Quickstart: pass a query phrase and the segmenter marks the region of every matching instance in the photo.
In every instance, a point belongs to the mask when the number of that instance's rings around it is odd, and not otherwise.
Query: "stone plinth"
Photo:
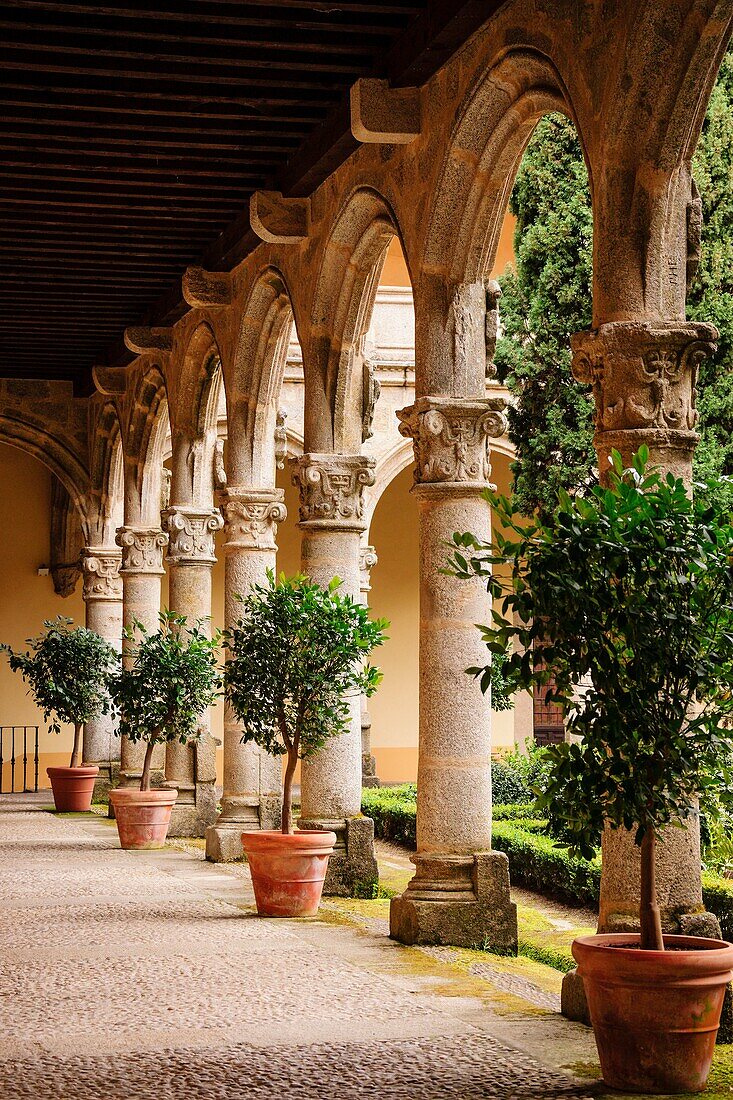
[[[206,857],[216,863],[243,858],[241,835],[243,831],[279,828],[281,801],[281,759],[270,757],[254,745],[241,743],[241,729],[231,708],[225,704],[224,719],[224,767],[222,808],[215,824],[206,830]],[[276,527],[286,519],[283,490],[245,486],[230,486],[220,492],[219,497],[224,522],[225,588],[225,626],[232,627],[242,613],[238,596],[246,596],[253,586],[267,583],[267,571],[276,569]]]
[[[464,673],[467,666],[485,664],[486,652],[475,624],[490,620],[490,604],[484,587],[478,579],[466,583],[442,572],[449,555],[447,544],[455,531],[469,530],[488,542],[491,537],[491,516],[482,494],[490,479],[490,440],[505,431],[504,402],[493,399],[466,400],[426,397],[399,413],[401,433],[413,439],[416,465],[414,490],[418,496],[420,539],[420,724],[416,874],[405,892],[391,904],[391,936],[407,943],[452,943],[458,945],[486,945],[500,951],[517,950],[516,912],[509,898],[508,868],[504,855],[491,852],[491,706],[478,684]]]
[[[363,489],[374,482],[374,460],[363,455],[309,454],[292,460],[293,482],[300,492],[301,569],[314,582],[326,587],[335,576],[342,581],[341,592],[360,600],[362,581],[360,562],[361,536],[365,528],[363,516]],[[358,886],[370,887],[379,880],[373,844],[373,821],[361,816],[362,756],[362,700],[355,696],[350,702],[351,713],[348,728],[338,737],[331,739],[317,757],[301,762],[301,827],[332,829],[337,834],[337,848],[330,860],[324,890],[326,895],[349,895]]]

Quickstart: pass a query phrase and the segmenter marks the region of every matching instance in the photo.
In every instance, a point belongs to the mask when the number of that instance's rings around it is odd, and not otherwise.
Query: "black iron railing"
[[[38,792],[39,758],[39,726],[17,725],[19,726],[0,726],[0,793],[31,792]]]

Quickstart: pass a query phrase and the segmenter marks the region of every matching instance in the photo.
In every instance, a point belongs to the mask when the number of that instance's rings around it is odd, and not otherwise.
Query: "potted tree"
[[[315,756],[329,739],[342,733],[351,717],[351,695],[374,692],[382,676],[377,669],[363,663],[370,651],[384,641],[385,620],[372,621],[365,606],[338,592],[340,582],[336,579],[325,589],[302,575],[276,580],[270,572],[267,585],[255,586],[243,602],[241,619],[225,635],[225,694],[242,727],[242,741],[256,743],[268,753],[287,756],[283,788],[281,831],[243,832],[242,843],[250,865],[258,912],[261,916],[309,916],[317,912],[329,857],[337,838],[334,832],[292,829],[292,784],[298,760]]]
[[[221,674],[216,662],[220,635],[209,636],[202,621],[188,624],[185,616],[166,611],[160,613],[160,629],[150,634],[139,621],[125,631],[129,647],[125,654],[125,664],[111,683],[110,692],[120,714],[120,733],[134,743],[145,742],[146,748],[139,788],[121,787],[110,791],[122,849],[130,850],[157,849],[164,845],[178,792],[173,788],[151,788],[151,767],[155,746],[167,742],[193,743],[201,737],[200,717],[221,693]]]
[[[31,649],[24,653],[16,652],[8,645],[1,645],[0,649],[8,654],[11,669],[21,673],[29,688],[29,692],[42,712],[51,732],[60,733],[63,722],[74,726],[74,742],[69,766],[48,767],[47,773],[51,783],[56,809],[60,812],[89,812],[98,767],[83,765],[82,733],[84,723],[101,714],[110,713],[111,703],[107,688],[109,678],[118,664],[119,658],[115,650],[96,633],[82,627],[73,628],[73,620],[60,616],[52,621],[44,621],[44,633],[27,641]]]
[[[716,768],[733,741],[730,722],[733,705],[733,527],[724,494],[713,487],[691,499],[682,480],[645,470],[649,452],[642,448],[628,471],[614,452],[608,487],[594,487],[571,498],[561,491],[554,514],[542,521],[517,521],[511,500],[487,494],[504,530],[489,547],[469,534],[456,534],[450,567],[459,577],[483,577],[496,604],[492,626],[481,628],[490,653],[505,656],[502,672],[513,690],[550,685],[550,700],[560,704],[573,739],[545,750],[551,767],[537,804],[576,854],[591,858],[600,829],[630,829],[640,850],[639,932],[577,938],[572,949],[584,982],[605,1084],[626,1091],[673,1093],[702,1090],[709,1071],[725,988],[732,975],[733,945],[717,940],[663,934],[655,882],[655,846],[664,842],[662,830],[695,812],[698,794],[715,782]],[[485,677],[485,669],[469,669],[471,675]]]

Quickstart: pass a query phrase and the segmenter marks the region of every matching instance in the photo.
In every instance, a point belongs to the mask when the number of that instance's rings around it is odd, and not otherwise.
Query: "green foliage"
[[[271,754],[288,754],[283,810],[283,830],[288,832],[290,821],[290,784],[297,759],[315,756],[331,737],[340,735],[348,725],[354,695],[373,693],[382,678],[377,669],[363,663],[368,654],[385,640],[386,620],[372,621],[364,605],[338,592],[340,582],[336,579],[326,588],[312,583],[303,575],[276,580],[271,573],[267,585],[255,586],[242,603],[242,614],[236,625],[224,634],[228,658],[225,669],[225,690],[228,701],[243,727],[242,741],[255,743]]]
[[[44,621],[44,633],[27,641],[30,650],[24,653],[15,652],[9,645],[0,645],[0,651],[7,653],[11,669],[21,673],[52,732],[59,733],[63,722],[78,726],[101,714],[110,713],[111,703],[107,688],[108,680],[119,664],[119,657],[115,650],[96,633],[82,627],[73,628],[73,620],[60,616],[52,621]]]
[[[513,695],[509,690],[503,672],[503,666],[507,656],[498,654],[493,656],[490,667],[491,701],[492,710],[497,713],[510,710],[514,707]]]
[[[416,816],[417,812],[416,787],[410,783],[394,787],[366,788],[362,790],[362,812],[374,820],[375,837],[412,847],[416,846]]]
[[[538,748],[532,741],[528,741],[521,752],[518,748],[503,754],[492,762],[492,801],[494,805],[518,803],[530,803],[534,801],[537,787],[543,785],[543,778],[547,768],[546,759],[542,749]],[[497,655],[492,653],[492,666]]]
[[[492,845],[494,849],[505,852],[509,859],[511,881],[571,905],[582,906],[597,906],[600,888],[601,866],[599,854],[593,852],[590,860],[570,854],[557,845],[555,841],[542,833],[527,829],[523,822],[497,822],[492,829]]]
[[[518,220],[514,242],[516,266],[500,279],[503,334],[495,356],[500,375],[519,402],[509,413],[510,435],[518,451],[514,469],[517,505],[524,514],[552,511],[559,487],[572,491],[595,480],[595,458],[592,446],[593,404],[586,389],[573,380],[570,368],[569,335],[590,326],[592,295],[592,217],[587,175],[578,139],[572,124],[562,116],[552,115],[541,119],[522,159],[509,207]],[[688,297],[689,319],[715,323],[721,333],[717,353],[701,365],[698,399],[700,442],[695,455],[695,475],[701,482],[733,471],[733,189],[733,50],[726,53],[709,103],[692,169],[702,198],[703,226],[700,264]]]
[[[547,697],[559,704],[574,740],[544,750],[552,768],[537,803],[555,830],[562,831],[573,854],[590,857],[604,820],[614,827],[636,828],[636,839],[687,816],[697,795],[726,775],[725,755],[733,736],[727,724],[733,711],[733,607],[731,601],[733,530],[730,513],[715,491],[708,494],[711,504],[688,497],[683,481],[646,472],[644,449],[625,472],[616,453],[610,488],[595,487],[572,498],[562,490],[555,511],[546,522],[515,522],[516,502],[488,492],[486,497],[506,532],[488,546],[469,534],[456,534],[452,567],[459,577],[483,577],[495,604],[493,625],[481,629],[491,654],[511,651],[503,670],[516,691],[554,683]]]
[[[111,683],[111,694],[120,713],[120,733],[133,742],[146,742],[150,745],[172,741],[184,744],[199,740],[201,732],[200,718],[221,694],[221,675],[217,663],[217,650],[220,644],[220,634],[209,637],[203,622],[188,623],[185,616],[165,611],[160,614],[158,631],[151,635],[139,621],[125,633],[130,646],[125,652],[125,665]]]
[[[518,509],[529,516],[537,509],[551,511],[560,487],[573,488],[593,480],[593,401],[586,388],[575,381],[571,372],[570,335],[591,325],[592,313],[592,210],[586,169],[574,126],[561,115],[549,115],[540,121],[522,160],[510,201],[510,209],[517,219],[514,243],[516,270],[509,270],[499,281],[502,289],[501,310],[503,337],[498,342],[495,359],[500,377],[519,400],[509,412],[510,437],[518,450],[513,468]]]

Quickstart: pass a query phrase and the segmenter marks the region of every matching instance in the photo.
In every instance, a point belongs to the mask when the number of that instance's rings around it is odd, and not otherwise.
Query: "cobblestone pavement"
[[[257,919],[253,912],[251,887],[242,874],[206,864],[190,852],[126,853],[119,850],[115,827],[103,820],[61,817],[42,812],[36,803],[0,798],[0,1049],[0,1096],[5,1100],[232,1100],[243,1099],[349,1100],[374,1090],[381,1100],[507,1098],[531,1099],[589,1096],[589,1089],[562,1072],[553,1035],[572,1025],[528,1005],[526,1018],[517,1004],[497,1006],[458,983],[451,989],[424,970],[425,954],[365,931],[329,921],[289,922]],[[577,1059],[587,1056],[578,1031]]]

